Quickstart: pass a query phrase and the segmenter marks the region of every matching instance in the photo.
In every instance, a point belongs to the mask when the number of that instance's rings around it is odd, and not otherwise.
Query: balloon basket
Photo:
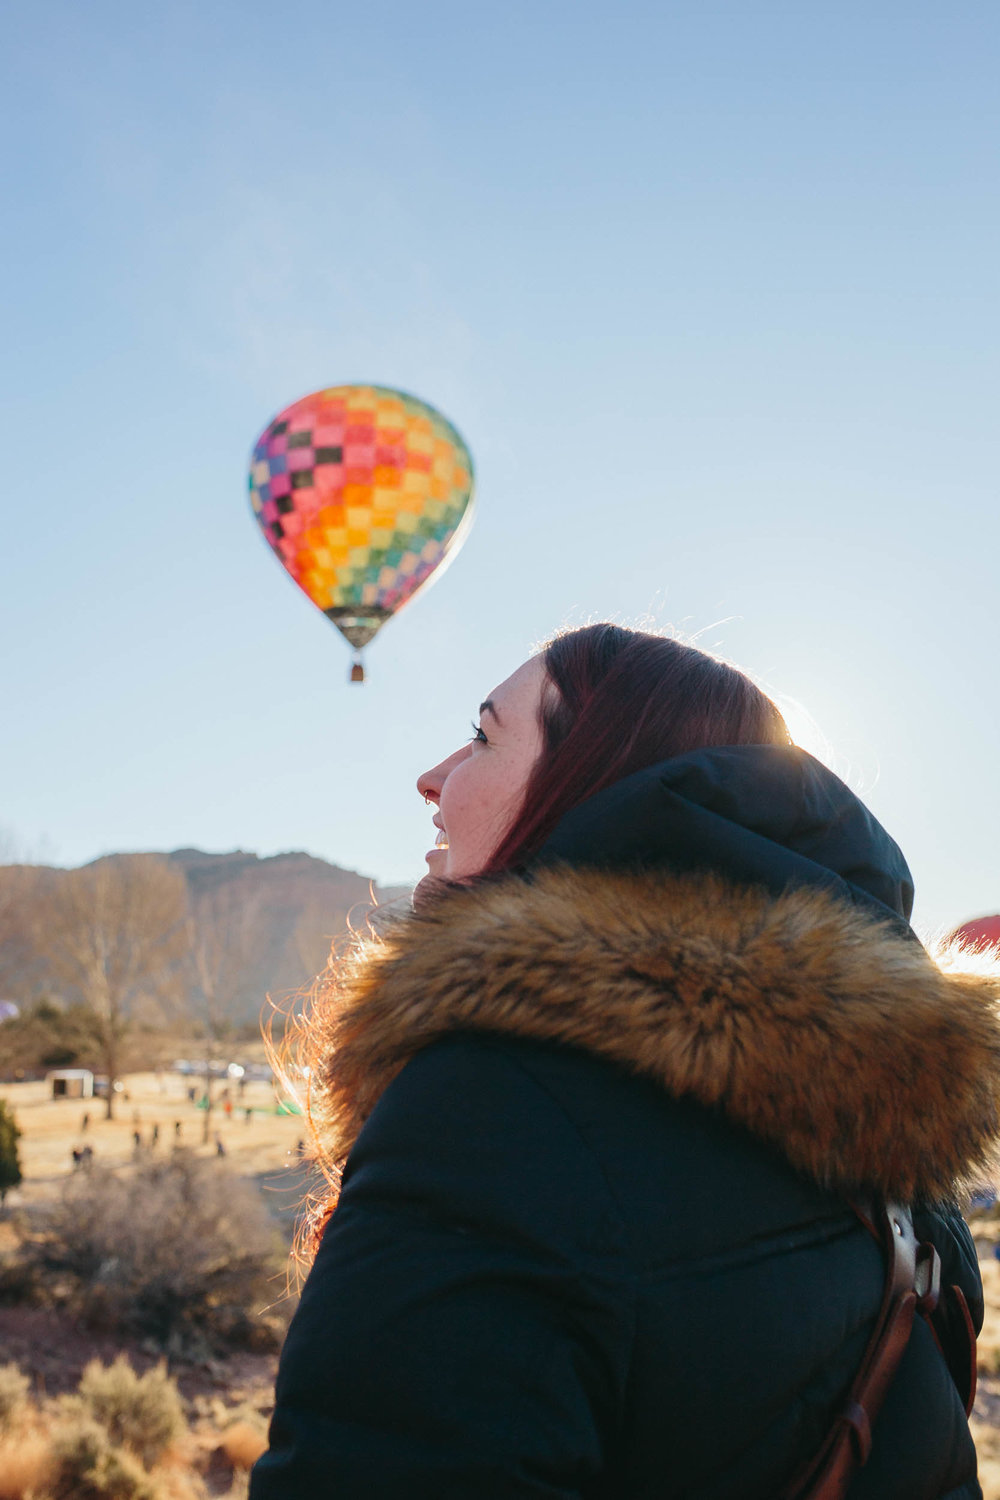
[[[352,664],[348,680],[352,683],[363,683],[365,680],[364,666],[359,660]]]

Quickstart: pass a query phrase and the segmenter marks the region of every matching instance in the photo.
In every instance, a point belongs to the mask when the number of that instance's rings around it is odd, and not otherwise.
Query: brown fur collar
[[[732,886],[715,876],[626,875],[564,869],[544,871],[530,885],[514,877],[451,893],[427,910],[407,917],[352,959],[333,964],[321,984],[310,1026],[314,1083],[312,1105],[322,1137],[330,1130],[335,1159],[341,1164],[382,1091],[413,1053],[449,1032],[472,1029],[563,1042],[617,1062],[680,1096],[711,1105],[781,1151],[795,1167],[838,1190],[872,1189],[905,1201],[947,1198],[992,1163],[1000,1083],[1000,980],[996,966],[944,967],[870,917],[822,893],[802,889],[778,897]]]

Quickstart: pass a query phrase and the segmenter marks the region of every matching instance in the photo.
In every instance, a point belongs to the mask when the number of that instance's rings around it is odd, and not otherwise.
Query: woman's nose
[[[416,789],[426,802],[439,802],[441,791],[448,775],[455,765],[465,758],[468,752],[468,747],[463,746],[444,761],[422,774],[417,780]]]
[[[446,774],[445,769],[446,763],[442,762],[437,766],[423,773],[417,780],[416,787],[419,794],[424,798],[425,802],[439,802],[440,793]]]

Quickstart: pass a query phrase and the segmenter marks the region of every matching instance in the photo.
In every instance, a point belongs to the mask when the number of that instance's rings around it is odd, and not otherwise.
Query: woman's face
[[[433,822],[440,831],[437,846],[426,855],[430,876],[452,881],[480,873],[518,814],[531,772],[542,748],[541,705],[548,679],[540,655],[528,660],[490,694],[480,707],[479,723],[472,740],[418,779],[417,790],[438,807]]]

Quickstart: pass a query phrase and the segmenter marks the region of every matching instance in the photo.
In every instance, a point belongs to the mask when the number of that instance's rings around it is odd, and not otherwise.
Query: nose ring
[[[430,804],[432,800],[430,792],[424,792],[424,798],[425,804]]]

